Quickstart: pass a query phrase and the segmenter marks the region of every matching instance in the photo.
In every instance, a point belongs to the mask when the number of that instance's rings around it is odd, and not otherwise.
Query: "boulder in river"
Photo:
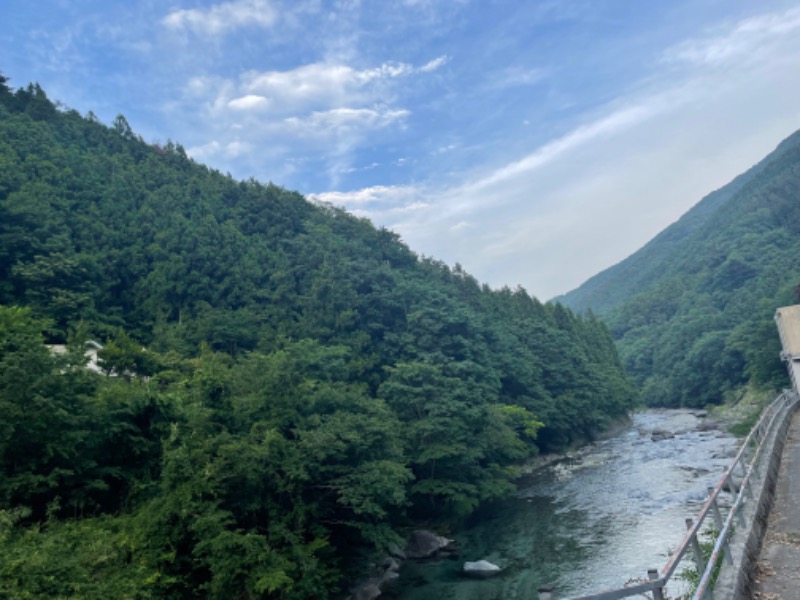
[[[498,574],[502,571],[501,567],[486,560],[478,560],[480,561],[469,562],[465,562],[463,568],[464,573],[470,576],[484,578],[493,576]]]
[[[712,420],[708,420],[700,423],[695,427],[695,431],[700,432],[707,432],[721,429],[720,428],[720,423]]]
[[[356,589],[352,596],[352,600],[375,600],[381,596],[381,591],[378,585],[374,582],[367,582]]]
[[[348,600],[375,600],[381,596],[383,591],[395,581],[399,578],[400,562],[395,558],[391,556],[386,556],[379,565],[374,565],[377,570],[369,579],[363,582],[354,589],[352,594]]]
[[[387,556],[381,561],[380,566],[386,571],[399,571],[400,567],[400,563],[395,557],[391,556]]]
[[[674,438],[675,434],[669,431],[662,429],[656,428],[651,433],[651,440],[655,442]]]
[[[432,556],[453,542],[454,541],[426,530],[415,530],[408,536],[405,553],[408,558],[426,558]]]

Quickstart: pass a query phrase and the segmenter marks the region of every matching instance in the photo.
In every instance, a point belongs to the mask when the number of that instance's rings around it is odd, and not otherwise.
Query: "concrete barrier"
[[[748,600],[752,598],[755,567],[758,562],[770,511],[774,501],[776,484],[783,452],[792,418],[800,404],[796,394],[792,393],[793,401],[786,406],[779,418],[779,423],[774,427],[766,444],[761,462],[760,476],[753,481],[753,497],[744,512],[744,529],[737,532],[731,547],[733,562],[723,566],[713,591],[713,598],[739,600]]]

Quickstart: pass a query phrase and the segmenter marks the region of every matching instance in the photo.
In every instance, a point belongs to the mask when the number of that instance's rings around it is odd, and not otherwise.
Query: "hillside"
[[[538,302],[521,289],[492,291],[463,271],[414,254],[392,232],[274,185],[233,179],[192,161],[178,143],[147,144],[119,116],[110,128],[73,110],[56,107],[37,84],[14,92],[0,79],[0,410],[5,417],[0,429],[0,597],[315,598],[339,597],[362,558],[400,541],[400,533],[417,522],[453,523],[487,500],[512,492],[516,465],[538,453],[591,437],[629,410],[633,400],[608,329],[596,319]],[[84,342],[90,338],[105,344],[99,355],[107,376],[82,369]],[[51,356],[43,343],[68,343],[67,355]]]
[[[590,309],[596,314],[603,314],[615,308],[656,280],[672,265],[694,233],[698,231],[720,208],[724,206],[748,183],[768,166],[779,160],[788,151],[800,144],[800,130],[785,140],[771,153],[757,164],[722,188],[707,195],[676,222],[665,229],[638,251],[617,264],[593,276],[576,289],[552,299],[580,313]]]
[[[576,290],[558,299],[579,312],[590,308],[610,324],[627,369],[641,387],[643,398],[649,404],[671,406],[698,406],[722,401],[725,391],[749,381],[759,385],[778,386],[785,384],[784,372],[778,360],[779,345],[772,318],[776,307],[797,301],[794,292],[800,278],[800,131],[783,141],[770,155],[726,186],[704,198],[683,217],[626,260],[596,276]]]

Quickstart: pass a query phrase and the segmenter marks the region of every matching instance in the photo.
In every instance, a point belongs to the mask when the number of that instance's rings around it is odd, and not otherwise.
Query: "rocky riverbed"
[[[383,596],[409,600],[480,600],[536,598],[538,586],[554,583],[560,597],[622,586],[630,579],[644,577],[648,568],[661,567],[684,533],[684,519],[697,513],[710,487],[722,476],[738,441],[726,431],[726,426],[702,412],[683,410],[647,410],[634,415],[631,425],[612,437],[585,447],[522,478],[517,496],[481,509],[461,531],[454,533],[459,554],[403,561],[398,577]],[[491,577],[477,578],[464,573],[464,563],[484,561],[496,566],[500,570]]]

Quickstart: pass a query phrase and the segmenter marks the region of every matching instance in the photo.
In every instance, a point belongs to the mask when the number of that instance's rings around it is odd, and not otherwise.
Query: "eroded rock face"
[[[464,573],[470,576],[484,578],[493,576],[498,574],[502,571],[501,567],[486,560],[479,560],[481,561],[465,562],[463,568]]]
[[[426,558],[431,556],[440,550],[446,547],[454,541],[426,530],[415,530],[408,536],[405,553],[408,558]]]

